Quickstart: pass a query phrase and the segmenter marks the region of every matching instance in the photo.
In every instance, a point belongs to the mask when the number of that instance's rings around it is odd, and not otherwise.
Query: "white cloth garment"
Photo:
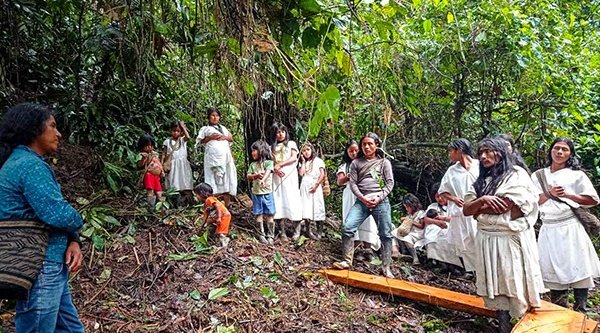
[[[223,140],[211,140],[205,143],[204,160],[204,181],[210,185],[213,189],[214,194],[228,193],[234,197],[237,193],[237,171],[230,148],[230,142]],[[196,140],[197,145],[201,143],[201,140],[212,134],[218,133],[219,134],[230,135],[230,133],[223,125],[208,125],[202,127]]]
[[[550,199],[540,205],[540,216],[543,223],[538,236],[538,246],[543,279],[547,288],[557,290],[564,290],[570,288],[590,288],[594,286],[593,278],[600,277],[600,262],[592,242],[579,221],[575,218],[569,205]],[[541,171],[545,174],[548,186],[558,185],[563,187],[567,193],[590,196],[598,202],[598,195],[590,180],[583,171],[566,168],[553,172],[549,168],[545,168]],[[542,193],[541,186],[535,174],[531,178],[536,188],[538,195]],[[575,208],[580,205],[571,200],[562,198]]]
[[[407,216],[408,218],[412,219],[413,223],[410,230],[408,234],[404,236],[401,236],[398,234],[399,228],[392,229],[392,235],[402,241],[413,245],[417,242],[423,239],[424,233],[425,228],[417,228],[416,224],[420,223],[421,219],[425,216],[425,210],[420,210],[416,212]]]
[[[298,176],[297,163],[280,167],[284,174],[282,178],[275,174],[273,176],[273,194],[276,212],[273,219],[280,219],[285,218],[294,221],[300,221],[302,218],[302,209]],[[280,143],[276,145],[273,154],[274,160],[276,164],[288,159],[292,154],[297,155],[299,151],[295,141],[288,141],[287,145]]]
[[[360,226],[354,237],[354,241],[360,241],[369,243],[371,248],[376,251],[380,249],[381,243],[378,233],[377,225],[373,217],[369,215]],[[356,196],[352,192],[349,186],[346,183],[342,195],[342,216],[344,223],[351,208],[354,204],[356,200]],[[337,169],[336,175],[342,173],[347,176],[349,172],[349,165],[344,163]]]
[[[187,142],[184,137],[181,137],[176,140],[169,138],[163,142],[163,147],[165,147],[167,155],[172,154],[171,165],[170,172],[166,174],[166,189],[173,187],[178,191],[189,190],[193,190],[193,181],[192,170],[188,159],[187,146]]]
[[[302,179],[300,186],[300,193],[302,205],[302,218],[315,221],[324,221],[326,216],[325,209],[325,204],[322,187],[319,183],[319,185],[314,193],[310,193],[310,189],[319,179],[321,170],[325,170],[325,165],[323,160],[315,156],[312,160],[305,162],[305,170],[306,172]]]
[[[476,277],[477,294],[483,297],[487,307],[502,310],[508,310],[511,316],[515,317],[522,316],[530,306],[536,308],[541,306],[540,294],[545,292],[539,261],[533,228],[538,216],[538,198],[528,174],[525,170],[519,167],[514,167],[514,171],[501,182],[495,192],[496,196],[509,199],[523,212],[524,216],[512,220],[510,211],[499,215],[491,214],[480,214],[477,218],[478,229],[475,248],[477,256]],[[477,198],[472,186],[465,196],[465,202],[471,201]]]
[[[449,243],[454,245],[458,256],[463,258],[465,270],[469,272],[475,270],[475,257],[474,248],[477,229],[475,220],[471,217],[464,216],[461,208],[453,202],[449,200],[448,205],[448,214],[451,218],[447,233],[447,238]],[[466,169],[458,162],[448,168],[442,179],[438,193],[449,193],[462,199],[479,174],[479,161],[473,159],[469,170]]]

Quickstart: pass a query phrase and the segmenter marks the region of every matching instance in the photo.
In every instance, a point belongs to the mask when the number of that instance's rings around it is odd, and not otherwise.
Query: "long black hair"
[[[419,199],[414,194],[410,193],[407,193],[402,199],[402,203],[412,208],[415,211],[412,213],[419,211],[423,209],[423,207]]]
[[[465,154],[471,157],[474,157],[471,144],[468,140],[464,138],[460,138],[451,142],[448,146],[449,149],[459,150],[459,148],[462,152],[462,154]]]
[[[384,158],[384,154],[382,150],[380,149],[381,147],[381,143],[382,143],[380,138],[376,133],[372,132],[367,132],[361,139],[359,143],[359,151],[357,157],[358,158],[364,157],[364,153],[362,149],[362,144],[364,140],[364,139],[369,138],[373,139],[375,144],[376,144],[377,149],[376,150],[376,156],[380,158]]]
[[[156,148],[156,143],[154,139],[150,134],[146,133],[139,138],[136,147],[138,152],[142,152],[145,147],[149,145],[150,145],[154,148]]]
[[[510,155],[505,141],[498,137],[484,138],[479,144],[478,155],[479,155],[482,148],[487,148],[495,152],[497,161],[494,165],[489,168],[484,167],[484,166],[481,162],[479,166],[479,176],[473,184],[477,197],[494,194],[500,183],[509,175],[514,171],[514,166],[513,159]],[[486,179],[490,177],[491,181],[487,184]]]
[[[48,107],[40,104],[32,103],[23,103],[12,107],[6,112],[0,121],[0,168],[2,167],[16,146],[21,145],[29,145],[33,143],[37,137],[41,135],[45,129],[46,122],[53,114]]]
[[[272,160],[272,153],[270,147],[267,143],[262,140],[256,140],[251,146],[251,151],[253,150],[257,150],[259,157],[259,158],[258,162],[261,163],[267,160]]]
[[[357,145],[360,152],[360,147],[357,141],[353,139],[352,139],[346,144],[342,157],[342,163],[346,163],[347,166],[349,166],[352,161],[352,160],[348,154],[348,150],[350,146],[355,145]]]
[[[279,131],[283,131],[287,134],[283,142],[285,146],[287,146],[290,136],[289,132],[287,128],[284,124],[278,122],[274,122],[276,123],[273,123],[270,129],[270,137],[272,149],[274,151],[277,144],[278,144],[277,139],[277,132]]]
[[[531,174],[531,173],[522,156],[520,152],[516,146],[515,142],[513,138],[510,134],[503,133],[498,135],[499,138],[503,140],[509,145],[510,145],[510,149],[512,152],[508,151],[510,155],[513,159],[514,164],[522,168],[527,171],[527,173]]]
[[[565,137],[558,137],[551,144],[547,154],[548,161],[547,166],[550,166],[552,163],[552,158],[551,154],[554,147],[556,143],[561,142],[565,143],[569,146],[570,154],[569,158],[566,162],[566,166],[574,170],[580,170],[580,165],[576,155],[574,144],[572,139]]]

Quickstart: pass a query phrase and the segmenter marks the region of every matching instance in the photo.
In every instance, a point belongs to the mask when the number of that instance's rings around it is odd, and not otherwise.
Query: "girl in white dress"
[[[301,152],[299,174],[302,178],[300,186],[300,193],[302,209],[302,217],[305,221],[305,226],[307,237],[317,240],[321,238],[313,234],[310,227],[311,221],[315,221],[317,225],[318,235],[322,232],[325,219],[325,203],[321,184],[326,174],[324,161],[317,156],[312,144],[308,142],[303,145]]]
[[[499,310],[500,333],[510,332],[512,328],[510,318],[522,316],[529,308],[538,308],[542,305],[540,295],[544,290],[533,227],[538,218],[538,205],[534,187],[527,172],[523,169],[515,165],[504,141],[500,138],[487,138],[481,141],[478,151],[480,166],[479,176],[464,196],[464,215],[476,217],[478,231],[474,248],[477,255],[476,278],[477,294],[483,297],[486,307]]]
[[[414,244],[423,239],[424,235],[424,226],[422,219],[425,215],[425,211],[423,211],[421,201],[414,195],[410,193],[403,197],[402,202],[405,209],[408,215],[403,218],[409,218],[412,222],[411,228],[408,234],[404,236],[400,236],[398,233],[399,228],[394,229],[392,233],[396,238],[403,242],[404,246],[408,251],[412,257],[413,265],[419,265],[420,263]]]
[[[289,219],[295,223],[295,230],[293,238],[295,240],[299,239],[301,228],[302,213],[297,164],[299,151],[295,142],[289,139],[287,128],[284,124],[276,123],[271,126],[272,149],[274,162],[273,189],[273,194],[275,205],[275,214],[274,219],[279,222],[280,228],[280,237],[283,241],[287,240],[285,228],[285,222],[281,219]]]
[[[232,196],[237,195],[237,172],[233,157],[230,148],[233,141],[232,135],[224,126],[220,124],[221,114],[216,108],[210,107],[207,111],[207,115],[210,123],[200,129],[196,142],[196,147],[200,144],[205,145],[204,160],[204,181],[210,185],[213,189],[215,196],[222,195],[224,203],[228,208]]]
[[[187,145],[190,136],[183,121],[180,121],[170,124],[171,138],[166,139],[163,143],[163,146],[161,158],[163,165],[170,160],[170,170],[166,175],[166,187],[169,188],[173,187],[180,195],[179,200],[181,200],[185,190],[191,195],[191,191],[193,188],[193,179],[191,167],[188,160]]]
[[[472,150],[470,142],[463,138],[451,142],[448,147],[449,158],[455,163],[446,171],[441,181],[439,193],[448,200],[448,214],[451,218],[448,229],[448,241],[455,246],[457,255],[462,259],[465,271],[472,272],[475,270],[475,252],[474,252],[476,229],[476,222],[472,217],[463,215],[462,208],[464,201],[464,196],[469,188],[477,178],[479,174],[479,162],[472,158]]]
[[[542,274],[545,286],[551,290],[551,302],[567,307],[569,288],[573,288],[575,300],[574,310],[585,312],[588,292],[594,285],[593,278],[600,277],[600,263],[593,245],[583,226],[573,214],[571,207],[590,207],[599,204],[599,197],[593,185],[584,172],[580,170],[572,140],[567,138],[558,138],[552,144],[548,153],[549,167],[537,171],[532,175],[532,179],[538,191],[539,196],[540,216],[543,223],[539,233],[538,244]],[[541,182],[544,178],[547,187],[544,192]]]
[[[351,140],[347,145],[343,155],[342,162],[336,173],[337,179],[337,184],[344,187],[342,201],[342,221],[345,222],[347,214],[356,201],[356,197],[352,192],[350,188],[347,184],[349,180],[349,171],[351,162],[357,157],[359,150],[358,144],[355,140]],[[369,261],[373,251],[377,251],[380,249],[381,243],[378,233],[377,226],[372,216],[369,216],[360,226],[354,237],[355,244],[358,243],[363,242],[367,244],[367,248],[365,250],[365,260]],[[355,259],[359,260],[358,254]]]

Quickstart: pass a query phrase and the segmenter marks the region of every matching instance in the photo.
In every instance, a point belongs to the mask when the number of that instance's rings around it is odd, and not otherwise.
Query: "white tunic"
[[[297,164],[293,164],[280,167],[285,176],[280,177],[276,174],[273,175],[273,194],[276,212],[273,219],[280,219],[285,218],[294,221],[300,221],[302,218],[302,210],[299,186]],[[287,146],[282,143],[277,144],[273,153],[275,163],[279,163],[286,160],[293,154],[298,155],[298,147],[294,141],[288,141]]]
[[[538,244],[542,273],[545,285],[548,289],[563,290],[571,287],[578,288],[590,288],[594,287],[593,278],[600,277],[600,262],[592,242],[581,224],[575,217],[567,204],[550,199],[540,205],[540,216],[543,223],[539,233]],[[590,196],[598,202],[598,195],[590,180],[583,171],[566,168],[553,172],[548,168],[543,168],[548,186],[559,185],[563,187],[567,193]],[[542,193],[541,186],[535,174],[531,176],[538,194]],[[573,201],[561,198],[576,208],[580,206]]]
[[[204,181],[210,185],[213,189],[214,194],[230,193],[233,197],[237,194],[237,171],[230,148],[230,142],[223,140],[211,140],[205,143],[204,162]],[[216,134],[230,135],[230,133],[224,126],[220,125],[214,126],[208,125],[201,128],[196,141],[198,145],[203,139],[212,134]],[[215,126],[219,126],[220,132]]]
[[[423,239],[424,233],[424,228],[417,228],[416,224],[420,223],[421,219],[425,216],[425,210],[420,210],[416,212],[407,216],[409,218],[413,221],[411,228],[408,234],[404,236],[398,235],[399,227],[392,231],[392,235],[402,241],[413,245],[417,242]]]
[[[447,228],[442,228],[435,224],[428,224],[424,229],[423,238],[415,243],[415,247],[418,248],[424,247],[431,243],[436,242],[440,235],[446,235],[448,223],[445,222]],[[429,205],[425,211],[425,215],[422,217],[424,218],[429,210],[434,210],[438,212],[438,216],[442,217],[447,215],[442,206],[436,202]]]
[[[315,221],[325,221],[325,204],[322,187],[320,183],[315,192],[310,193],[310,189],[319,179],[321,170],[325,171],[325,165],[323,160],[315,156],[312,160],[305,162],[305,170],[306,172],[302,179],[300,186],[300,193],[302,205],[302,218]]]
[[[511,211],[499,215],[489,214],[480,214],[477,218],[478,230],[475,247],[477,255],[476,280],[477,294],[482,296],[487,307],[503,310],[509,310],[511,316],[515,317],[522,316],[529,307],[541,307],[540,295],[544,290],[533,226],[537,220],[538,212],[537,195],[527,172],[519,167],[515,167],[515,171],[502,181],[495,192],[496,196],[510,199],[523,212],[524,216],[511,221]],[[478,198],[472,186],[465,197],[465,201],[470,201]]]
[[[193,181],[192,170],[188,159],[187,146],[187,142],[184,137],[181,137],[176,140],[170,138],[165,140],[163,143],[163,148],[165,146],[167,155],[172,154],[171,165],[170,171],[166,176],[166,188],[174,187],[178,191],[189,190],[193,190]]]
[[[457,206],[453,201],[448,201],[448,214],[451,218],[447,233],[448,242],[456,247],[457,255],[463,258],[464,264],[465,271],[474,271],[475,267],[475,255],[474,250],[476,231],[476,221],[471,217],[463,216],[462,207]],[[448,168],[442,179],[438,193],[449,193],[462,199],[479,174],[479,161],[473,159],[469,170],[466,169],[458,162]]]
[[[368,242],[373,250],[378,251],[381,245],[381,241],[379,237],[377,225],[373,217],[369,215],[360,226],[354,237],[354,241],[359,241]],[[344,223],[349,212],[356,201],[356,197],[352,192],[347,183],[344,187],[342,201],[342,219]],[[344,163],[337,169],[336,175],[342,173],[347,176],[349,172],[349,165]]]

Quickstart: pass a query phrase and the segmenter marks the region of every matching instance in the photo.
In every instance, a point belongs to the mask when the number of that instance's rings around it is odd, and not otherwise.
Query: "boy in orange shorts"
[[[227,236],[231,219],[231,215],[223,203],[214,196],[212,187],[206,183],[201,183],[194,188],[194,192],[197,198],[200,202],[204,202],[204,211],[202,228],[209,222],[216,225],[216,233],[218,236],[221,247],[226,247],[230,240]],[[216,219],[211,216],[214,211],[216,214]]]

